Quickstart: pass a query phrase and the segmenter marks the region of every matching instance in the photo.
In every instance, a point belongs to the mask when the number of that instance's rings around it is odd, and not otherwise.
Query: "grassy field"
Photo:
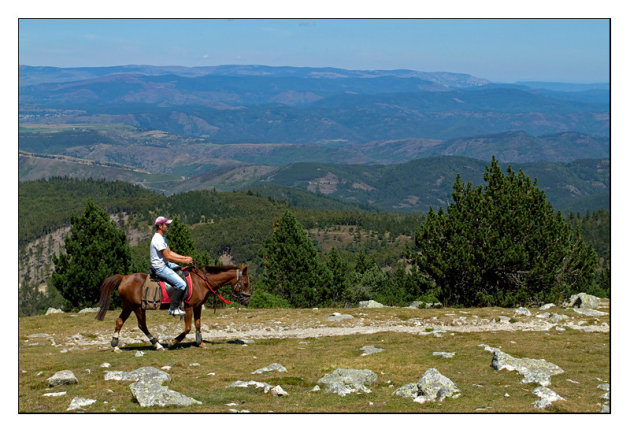
[[[425,310],[395,308],[343,310],[356,318],[342,322],[325,320],[336,310],[229,310],[206,310],[203,314],[206,348],[194,346],[194,329],[178,348],[161,352],[153,349],[137,328],[135,318],[131,317],[122,329],[122,353],[114,353],[108,343],[119,311],[110,311],[103,322],[94,321],[94,314],[61,314],[19,318],[19,413],[65,413],[73,397],[96,399],[95,403],[81,410],[87,413],[163,413],[180,412],[225,413],[233,409],[261,413],[533,413],[547,412],[594,413],[600,412],[603,392],[597,386],[610,381],[610,333],[569,329],[540,331],[445,332],[441,339],[429,332],[439,323],[448,325],[462,316],[494,320],[500,316],[514,316],[514,310],[495,308],[457,310],[453,309]],[[104,381],[105,371],[131,371],[143,366],[170,367],[171,382],[164,385],[203,403],[189,407],[143,408],[134,401],[127,382]],[[533,403],[538,399],[532,392],[539,384],[521,384],[522,376],[513,371],[495,371],[491,366],[492,354],[482,348],[480,343],[499,348],[514,357],[544,359],[561,367],[565,373],[552,377],[549,387],[564,398],[545,410],[534,409]],[[417,381],[428,368],[436,368],[455,383],[461,391],[461,397],[440,402],[420,404],[391,394],[400,386]],[[342,397],[331,393],[311,391],[319,379],[337,368],[369,369],[378,374],[378,381],[370,387],[373,392]],[[310,330],[358,326],[406,326],[419,323],[419,333],[391,332],[282,339],[280,331],[297,327]],[[163,343],[181,332],[184,322],[167,316],[164,311],[149,311],[147,321],[150,329]],[[252,388],[225,388],[236,380],[254,380],[280,386],[290,394],[284,397],[274,397]],[[59,370],[73,370],[79,384],[49,388],[47,379]],[[278,331],[279,338],[256,338],[248,344],[233,344],[253,329]],[[554,311],[584,325],[608,322],[608,315],[598,321],[555,306]],[[289,371],[251,375],[253,371],[273,363],[281,363]],[[367,345],[383,348],[382,352],[363,356],[360,348]],[[432,352],[456,352],[451,359],[434,356]],[[62,391],[68,394],[58,397],[47,397],[44,393]],[[231,337],[209,338],[216,329]],[[510,322],[522,323],[532,319],[519,316]],[[33,337],[44,332],[50,337]],[[143,357],[135,356],[138,351],[145,352]],[[104,363],[112,364],[108,369],[100,366]]]

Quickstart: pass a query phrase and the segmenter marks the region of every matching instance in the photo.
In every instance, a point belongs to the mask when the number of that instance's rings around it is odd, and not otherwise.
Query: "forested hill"
[[[426,212],[431,207],[444,207],[450,199],[453,183],[458,173],[464,181],[477,185],[482,184],[486,162],[472,158],[440,156],[420,159],[401,164],[382,166],[324,164],[316,163],[296,163],[281,168],[262,178],[259,184],[277,184],[316,192],[340,199],[358,202],[397,212]],[[522,169],[526,175],[537,179],[539,187],[546,192],[547,197],[557,210],[568,211],[582,211],[609,208],[610,179],[609,160],[581,160],[568,163],[520,163],[510,164],[515,171]],[[500,164],[506,168],[509,164]]]
[[[162,199],[162,195],[138,186],[119,181],[110,182],[101,180],[85,179],[76,179],[64,177],[57,177],[47,180],[42,180],[27,182],[20,182],[18,188],[18,236],[20,246],[63,226],[70,224],[70,218],[72,214],[78,215],[83,212],[86,203],[89,198],[96,204],[111,213],[136,213],[156,204]]]

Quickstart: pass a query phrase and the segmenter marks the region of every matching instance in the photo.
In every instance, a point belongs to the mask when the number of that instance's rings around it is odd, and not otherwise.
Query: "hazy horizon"
[[[129,65],[202,67],[228,65],[254,65],[322,68],[326,67],[351,70],[387,70],[404,69],[426,72],[443,72],[467,74],[494,82],[511,83],[522,81],[573,83],[577,84],[610,83],[610,21],[606,19],[236,19],[19,19],[19,65],[68,68],[125,66]]]

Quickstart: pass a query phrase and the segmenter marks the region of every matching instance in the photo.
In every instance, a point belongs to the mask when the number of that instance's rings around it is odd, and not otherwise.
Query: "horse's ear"
[[[247,268],[244,264],[241,264],[241,270],[244,272],[246,272]]]

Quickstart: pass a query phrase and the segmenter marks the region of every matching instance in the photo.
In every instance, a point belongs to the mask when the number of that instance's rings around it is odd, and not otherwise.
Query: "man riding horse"
[[[171,302],[168,314],[175,316],[185,316],[186,312],[179,308],[184,295],[186,287],[186,283],[175,271],[181,267],[173,262],[191,264],[193,261],[192,257],[179,255],[170,250],[166,241],[165,236],[168,231],[172,221],[160,215],[155,221],[156,232],[153,237],[150,246],[150,253],[151,267],[159,277],[178,289],[174,291],[171,297]]]

